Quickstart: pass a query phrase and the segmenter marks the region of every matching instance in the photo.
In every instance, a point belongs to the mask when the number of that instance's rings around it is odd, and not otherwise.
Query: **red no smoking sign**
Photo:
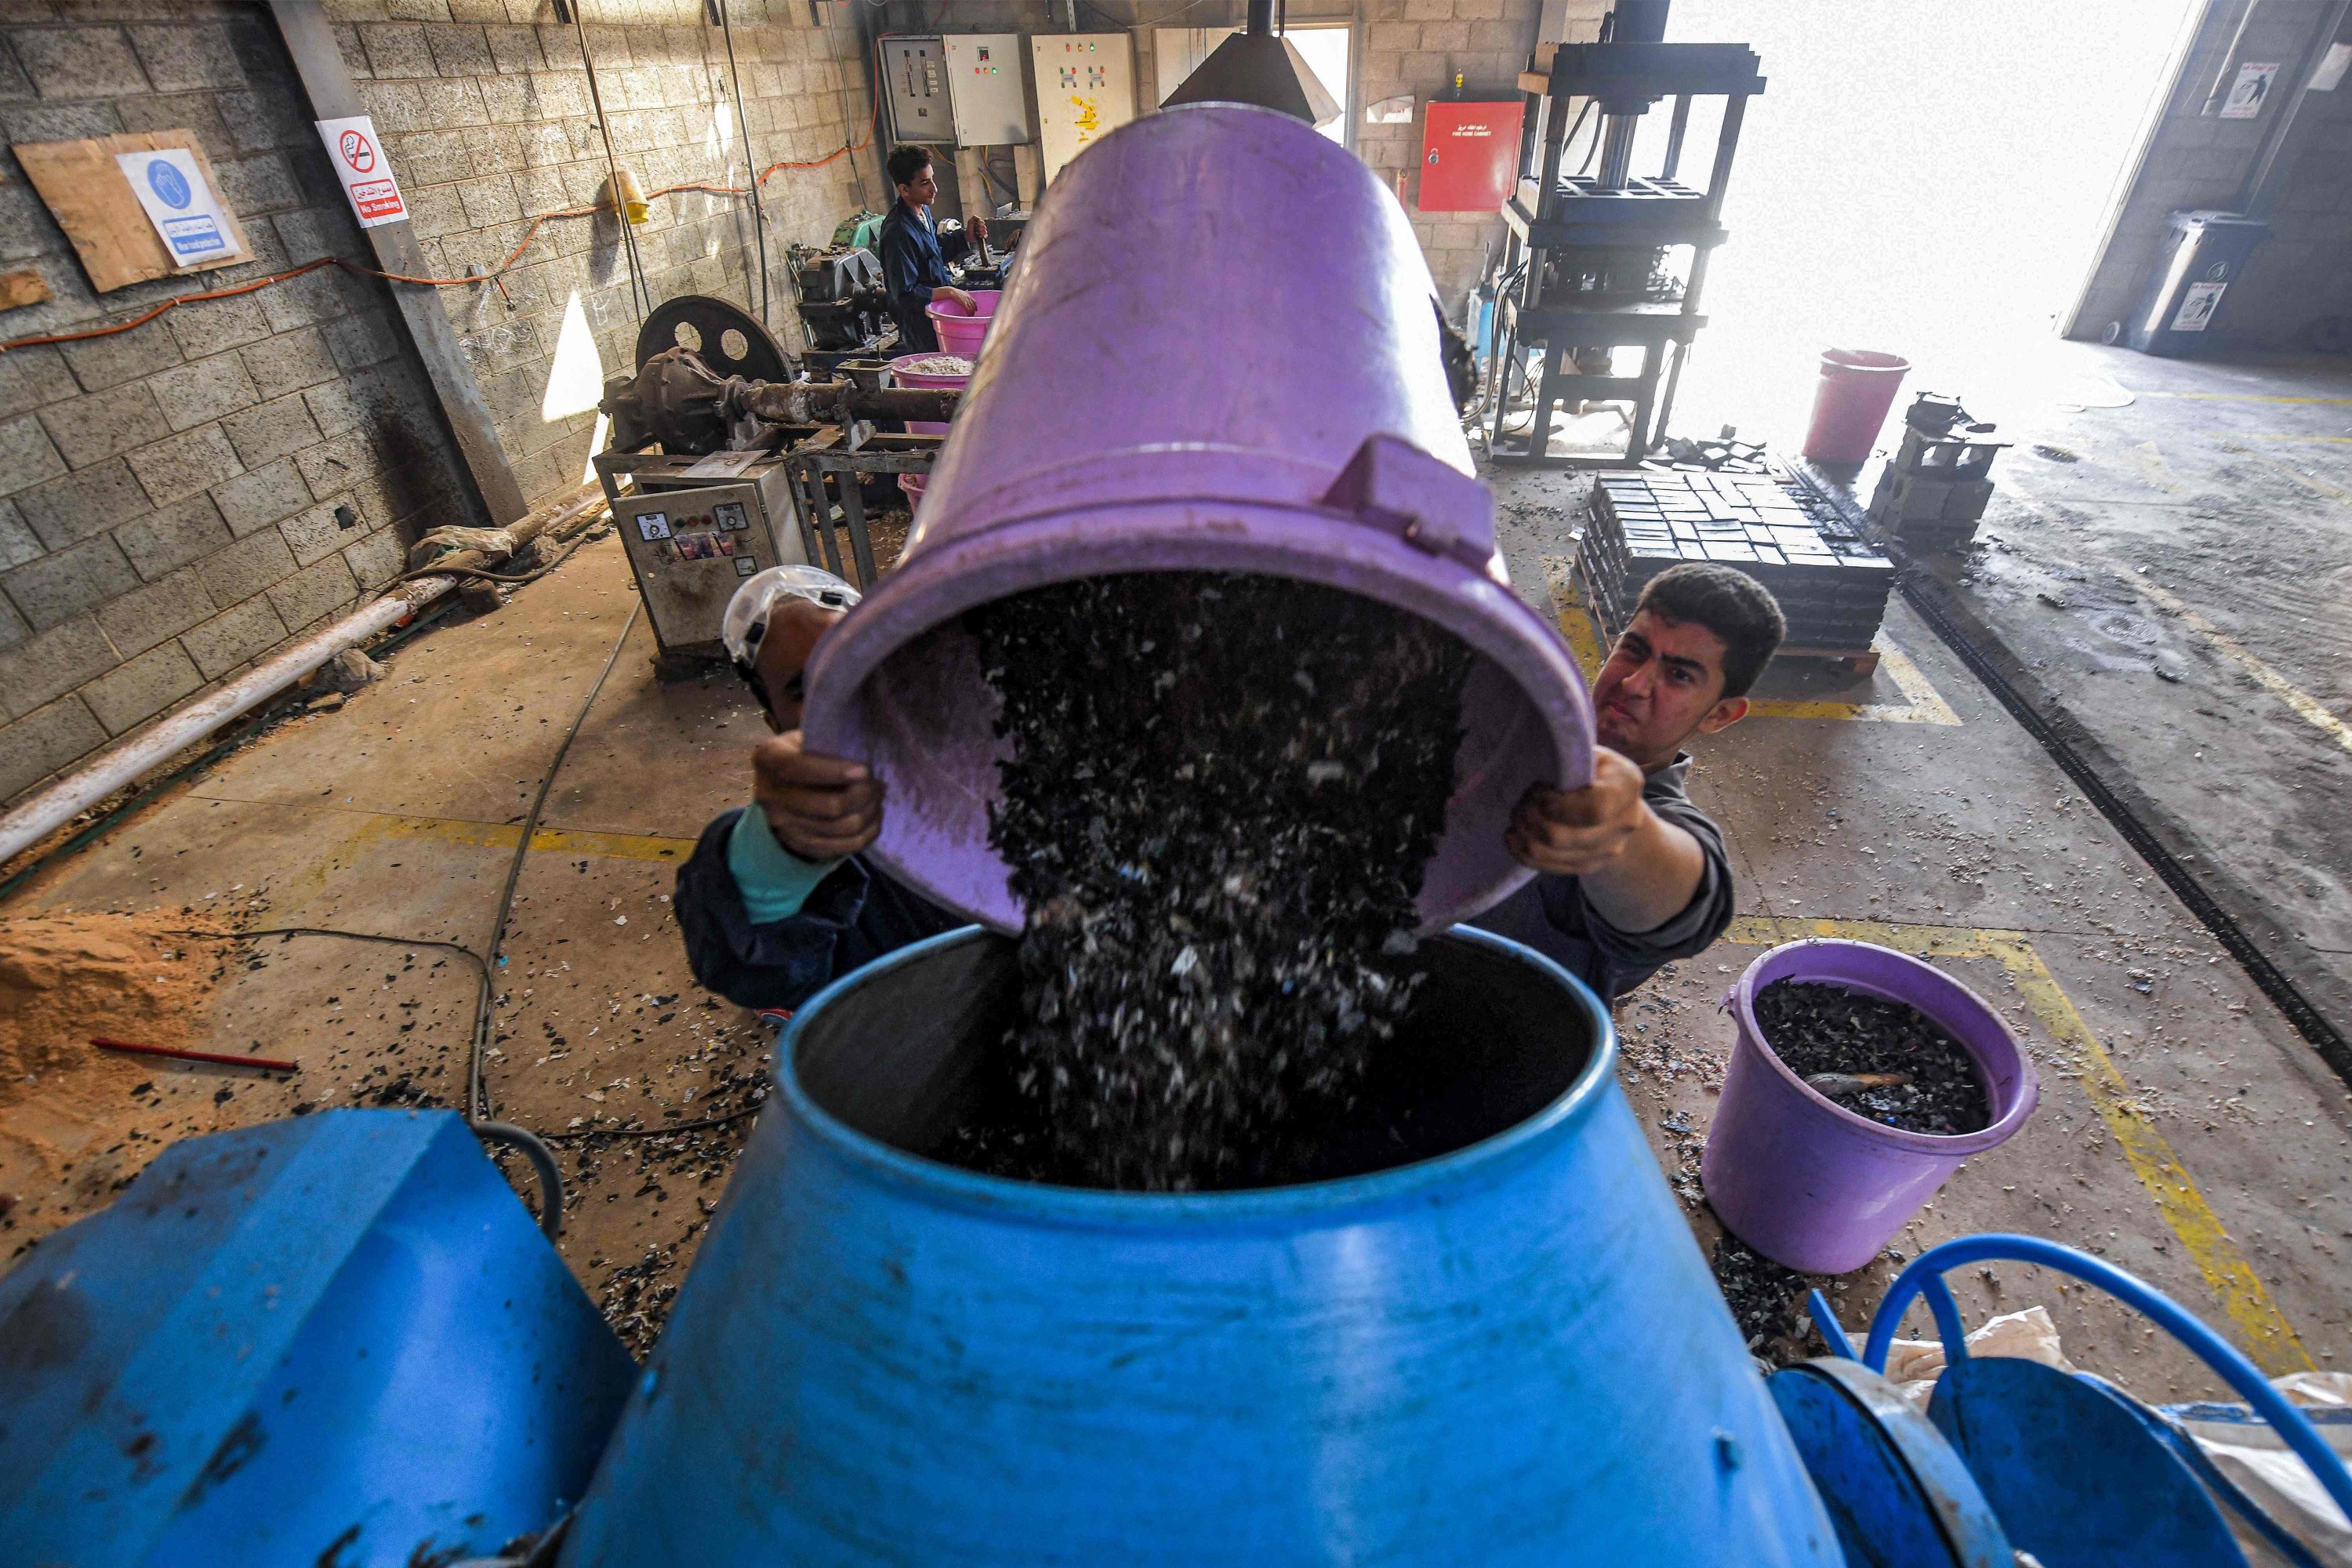
[[[362,228],[404,220],[409,216],[393,172],[378,151],[375,130],[369,116],[361,115],[315,122],[331,156],[331,162]]]

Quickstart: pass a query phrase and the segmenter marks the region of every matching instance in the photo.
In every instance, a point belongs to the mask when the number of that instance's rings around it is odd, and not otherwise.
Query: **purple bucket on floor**
[[[1853,941],[1815,939],[1778,946],[1751,963],[1726,1000],[1738,1033],[1702,1160],[1701,1178],[1708,1202],[1727,1228],[1758,1251],[1787,1267],[1815,1274],[1843,1274],[1863,1267],[1895,1236],[1965,1158],[1996,1147],[2020,1130],[2039,1100],[2039,1076],[2000,1016],[1968,987],[1925,963],[1884,947]],[[1874,1122],[1813,1090],[1767,1046],[1753,1006],[1764,987],[1790,979],[1829,984],[1912,1006],[1941,1026],[1968,1051],[1987,1090],[1992,1120],[1982,1131],[1955,1135],[1917,1133]]]

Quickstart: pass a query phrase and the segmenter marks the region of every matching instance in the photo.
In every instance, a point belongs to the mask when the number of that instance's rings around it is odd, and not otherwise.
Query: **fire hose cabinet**
[[[1432,101],[1426,105],[1419,203],[1420,211],[1498,213],[1512,192],[1525,107],[1524,102]]]
[[[2268,223],[2261,219],[2215,210],[2186,210],[2170,213],[2165,234],[2135,313],[2125,321],[2123,338],[2127,347],[2157,356],[2182,356],[2200,353],[2208,342],[2228,293],[2270,231]]]

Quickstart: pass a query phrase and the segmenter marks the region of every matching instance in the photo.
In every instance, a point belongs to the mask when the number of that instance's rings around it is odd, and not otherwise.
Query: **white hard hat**
[[[859,603],[859,590],[830,572],[803,563],[770,567],[745,580],[732,596],[722,616],[721,640],[732,662],[748,670],[752,664],[775,605],[782,599],[800,598],[829,609],[845,610]]]

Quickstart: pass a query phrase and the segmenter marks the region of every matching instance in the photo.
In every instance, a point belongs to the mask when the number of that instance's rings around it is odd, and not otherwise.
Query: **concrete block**
[[[15,499],[26,523],[47,549],[62,549],[143,514],[150,509],[151,501],[122,459],[115,458],[20,494]]]
[[[1422,48],[1422,30],[1419,25],[1409,23],[1376,23],[1366,29],[1365,47],[1369,56],[1384,53],[1411,54]]]
[[[257,595],[182,635],[180,644],[207,679],[217,679],[285,639],[289,631],[268,598]]]
[[[362,26],[357,30],[373,78],[382,79],[432,77],[436,72],[423,26],[412,25]]]
[[[100,627],[117,651],[127,658],[134,657],[212,616],[216,608],[194,569],[183,569],[100,606],[95,615]]]
[[[0,419],[10,419],[49,404],[71,398],[81,391],[58,350],[49,346],[34,346],[0,354]]]
[[[150,441],[169,428],[146,384],[135,383],[44,408],[38,416],[58,450],[73,468],[83,468]]]
[[[0,650],[13,647],[27,639],[32,634],[32,628],[4,597],[0,597]]]
[[[189,358],[205,357],[269,336],[272,330],[257,294],[184,306],[171,312],[158,326],[168,326],[181,353]],[[137,338],[151,329],[141,329],[123,337]]]
[[[32,416],[0,423],[0,495],[13,494],[65,474],[68,466],[50,439],[41,421]]]
[[[216,488],[211,494],[231,535],[239,539],[268,526],[310,504],[312,499],[291,458],[284,458],[253,470]]]
[[[334,553],[304,569],[268,591],[268,599],[290,630],[298,632],[313,622],[352,602],[360,590],[341,554]]]
[[[43,100],[75,100],[127,96],[152,90],[121,28],[107,26],[81,26],[58,28],[21,28],[13,30],[10,40],[25,70]]]
[[[305,327],[269,337],[243,349],[238,357],[259,399],[268,400],[331,381],[338,375],[338,365],[329,345],[328,329]]]
[[[1954,487],[1951,481],[1906,477],[1896,498],[1901,521],[1939,519]]]
[[[1456,12],[1455,0],[1403,0],[1402,19],[1411,22],[1443,22],[1455,19]]]
[[[139,579],[111,538],[101,535],[0,574],[0,586],[27,623],[38,631],[55,627],[138,585]]]
[[[173,334],[152,324],[128,331],[59,346],[60,352],[84,392],[97,392],[143,378],[182,362],[184,355]],[[204,311],[211,307],[202,305],[182,308],[190,311]]]
[[[10,800],[105,743],[108,734],[79,698],[67,698],[0,728],[0,800]]]
[[[481,26],[447,24],[425,27],[426,44],[437,75],[444,77],[474,77],[493,75],[499,70]]]
[[[21,717],[114,667],[121,659],[92,617],[80,616],[34,636],[0,653],[0,715]]]
[[[308,198],[285,153],[274,149],[238,158],[214,161],[222,197],[240,216],[251,241],[257,243],[261,236],[256,233],[259,215],[285,212],[304,205]]]
[[[247,469],[257,468],[316,442],[320,436],[300,394],[280,397],[248,409],[224,421],[221,427]]]
[[[346,500],[332,503],[321,503],[279,521],[278,527],[298,563],[306,567],[343,548],[357,537],[358,529],[343,529],[334,515],[334,504],[350,504]]]
[[[154,505],[161,507],[223,482],[245,468],[220,426],[204,426],[128,453],[127,461]]]
[[[345,313],[345,303],[331,269],[320,269],[265,290],[257,297],[264,300],[264,311],[272,331],[283,333],[331,321]]]
[[[471,126],[490,123],[481,91],[473,80],[427,80],[414,83],[418,93],[421,126],[450,125]]]
[[[1472,48],[1470,25],[1465,23],[1426,25],[1422,30],[1422,48],[1425,54],[1449,51],[1458,52]]]
[[[261,396],[237,354],[226,353],[163,373],[145,383],[170,429],[176,432],[215,420],[253,405]]]
[[[1511,56],[1515,62],[1531,47],[1531,29],[1525,24],[1495,19],[1472,21],[1470,31],[1470,45],[1473,49]],[[1497,75],[1490,65],[1486,73],[1490,78]]]
[[[383,585],[404,569],[404,552],[396,529],[386,527],[366,535],[342,551],[345,562],[362,590],[372,591]]]
[[[212,499],[200,493],[123,524],[114,531],[115,541],[142,579],[152,582],[234,542],[235,536],[224,522]]]
[[[547,63],[540,46],[537,30],[528,26],[490,26],[485,29],[486,42],[497,71],[519,73],[542,70]]]
[[[269,147],[306,148],[316,145],[315,134],[306,110],[289,83],[263,82],[246,89],[219,92],[214,96],[228,132],[228,145],[242,153]]]
[[[0,570],[5,570],[35,558],[44,552],[44,547],[13,501],[0,499]]]
[[[351,382],[336,381],[311,387],[301,395],[321,436],[334,437],[358,427],[362,422],[364,412]]]
[[[135,26],[130,29],[131,43],[156,91],[166,93],[242,87],[247,79],[237,50],[237,33],[252,31],[231,24],[211,23],[179,26]]]
[[[247,537],[203,560],[196,566],[206,590],[216,605],[234,605],[252,597],[292,575],[299,569],[282,536],[273,528]]]
[[[296,454],[295,461],[314,500],[323,500],[349,488],[354,481],[378,467],[374,449],[362,432],[352,431]]]
[[[1951,484],[1939,519],[1946,522],[1972,521],[1981,517],[1994,491],[1994,480],[1983,479],[1956,481]]]
[[[320,329],[336,366],[346,373],[394,358],[401,351],[391,322],[382,314],[370,312],[348,315]]]
[[[178,642],[164,642],[77,691],[110,735],[120,735],[174,704],[205,684],[204,678]]]

